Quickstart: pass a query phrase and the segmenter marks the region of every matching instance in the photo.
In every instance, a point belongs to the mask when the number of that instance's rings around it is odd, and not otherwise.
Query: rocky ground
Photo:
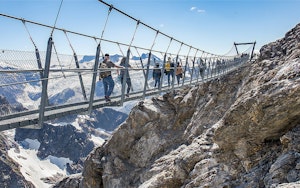
[[[144,187],[169,188],[183,187],[187,188],[198,187],[241,187],[245,188],[276,187],[300,187],[300,43],[300,23],[295,28],[288,32],[284,38],[262,47],[260,56],[257,61],[248,63],[236,70],[220,78],[189,88],[183,88],[174,95],[170,93],[166,94],[162,97],[147,100],[133,108],[127,120],[116,130],[111,138],[103,146],[96,149],[91,153],[85,162],[83,174],[67,178],[54,187],[118,187],[123,188]]]

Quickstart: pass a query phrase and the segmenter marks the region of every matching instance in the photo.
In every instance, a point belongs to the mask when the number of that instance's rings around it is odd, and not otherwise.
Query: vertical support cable
[[[135,47],[137,53],[139,57],[140,62],[142,69],[145,80],[146,78],[146,72],[145,71],[143,62],[140,54],[137,49],[137,47]],[[146,84],[146,86],[149,90],[149,86],[147,81]]]
[[[159,33],[159,32],[157,29],[156,35],[154,39],[151,47],[149,53],[147,65],[146,75],[145,80],[143,94],[143,99],[145,99],[147,86],[148,82],[149,73],[150,63],[152,54],[152,50],[155,44],[156,39]]]
[[[44,78],[42,82],[43,82],[42,87],[41,101],[40,105],[39,118],[38,126],[41,128],[42,128],[44,120],[45,107],[47,103],[47,90],[48,84],[49,72],[51,59],[52,47],[53,41],[52,43],[52,38],[51,35],[48,41],[46,57],[45,65],[45,69],[43,74]]]
[[[72,49],[73,53],[74,61],[75,59],[76,68],[79,69],[80,69],[80,68],[77,55],[71,43],[67,34],[65,30],[64,31],[65,35],[69,44],[71,49]],[[85,101],[87,101],[86,93],[85,90],[82,78],[81,72],[78,72],[78,75],[80,83],[83,96]]]

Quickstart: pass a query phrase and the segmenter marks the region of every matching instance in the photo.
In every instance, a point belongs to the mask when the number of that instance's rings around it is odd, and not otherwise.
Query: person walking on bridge
[[[183,76],[183,71],[182,67],[178,61],[176,69],[176,73],[175,73],[176,75],[178,86],[180,82],[180,80]]]
[[[165,69],[164,73],[167,75],[168,81],[168,85],[170,88],[171,80],[170,82],[170,77],[172,77],[172,81],[173,83],[174,75],[174,64],[171,60],[171,57],[168,57],[168,59],[165,64]]]
[[[120,80],[122,85],[123,83],[123,79],[125,76],[126,73],[126,78],[127,90],[126,97],[129,97],[129,94],[130,90],[132,87],[131,79],[129,73],[128,69],[126,70],[127,69],[122,69],[120,72]],[[126,57],[123,57],[121,60],[120,66],[124,67],[127,68],[125,67],[131,68],[131,65],[129,64],[129,60],[127,66],[126,64]]]
[[[104,93],[106,102],[110,102],[111,101],[110,96],[113,91],[114,87],[114,81],[111,74],[111,70],[106,70],[109,69],[112,67],[123,68],[123,67],[116,65],[109,59],[109,54],[105,54],[104,60],[103,61],[100,65],[100,75],[99,80],[101,80],[102,78],[104,89]]]
[[[160,72],[162,72],[160,68],[159,67],[159,63],[156,63],[155,68],[153,70],[153,78],[155,82],[155,83],[154,87],[158,86],[156,87],[160,88],[160,83],[161,75],[162,73]]]

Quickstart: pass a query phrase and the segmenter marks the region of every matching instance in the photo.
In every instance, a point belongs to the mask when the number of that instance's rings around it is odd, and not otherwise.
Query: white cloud
[[[195,11],[199,13],[205,13],[205,10],[201,9],[199,9],[196,7],[192,7],[191,6],[190,11]]]
[[[197,9],[197,7],[192,7],[191,6],[190,11],[193,11]]]
[[[198,9],[197,12],[200,13],[205,13],[205,10]]]

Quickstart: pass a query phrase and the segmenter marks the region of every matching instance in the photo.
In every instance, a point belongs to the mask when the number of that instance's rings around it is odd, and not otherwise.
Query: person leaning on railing
[[[100,81],[102,78],[104,89],[104,93],[106,102],[110,102],[111,101],[110,96],[113,91],[114,87],[114,81],[111,75],[111,70],[106,70],[114,67],[120,68],[124,68],[124,67],[116,65],[109,59],[109,54],[105,54],[104,60],[103,61],[100,65],[100,78],[99,76]],[[102,68],[104,71],[101,70]]]

